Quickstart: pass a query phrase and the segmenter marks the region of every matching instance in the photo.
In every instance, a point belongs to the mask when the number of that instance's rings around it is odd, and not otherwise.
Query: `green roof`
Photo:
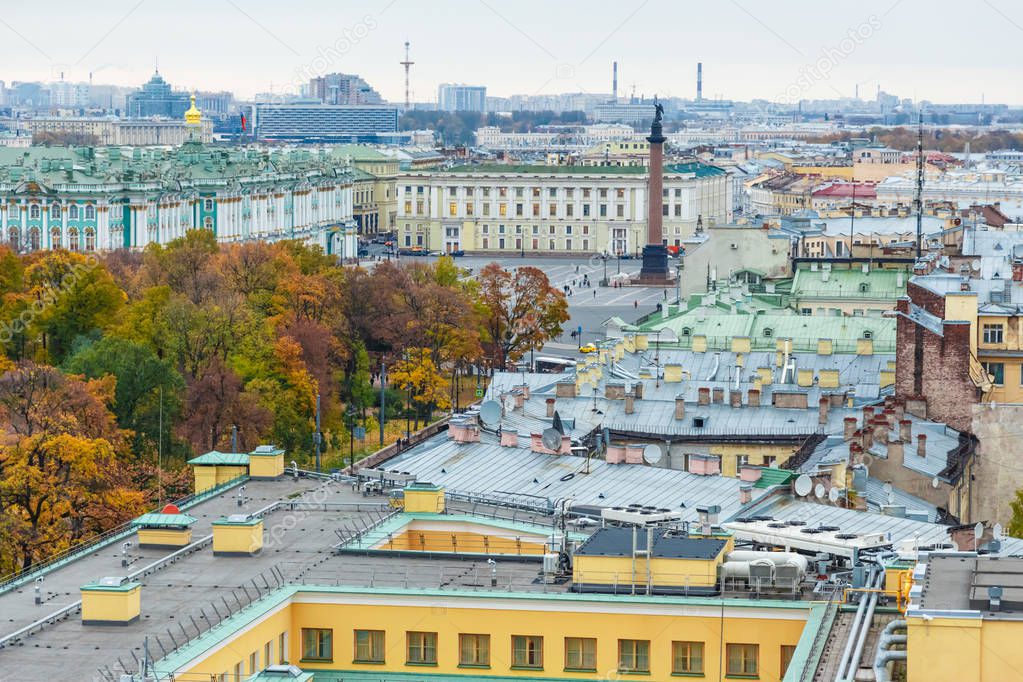
[[[249,456],[279,456],[284,454],[284,450],[271,445],[261,445],[249,453]]]
[[[350,157],[353,162],[381,162],[394,160],[392,158],[371,147],[365,145],[349,144],[344,144],[331,147],[330,151],[333,156],[340,159]]]
[[[829,271],[823,270],[815,271],[805,268],[801,268],[796,271],[792,284],[791,293],[795,299],[816,298],[841,299],[879,299],[892,301],[906,294],[906,283],[909,277],[907,273],[893,270],[873,269],[867,275],[860,269],[833,268]]]
[[[778,485],[782,485],[787,483],[796,477],[795,473],[789,470],[767,467],[761,469],[761,476],[759,480],[755,482],[754,487],[762,489]]]
[[[188,464],[193,465],[218,465],[245,466],[249,465],[249,453],[227,453],[214,450],[188,460]]]
[[[107,585],[100,583],[91,583],[81,586],[80,589],[86,591],[126,592],[131,591],[141,586],[141,583],[137,582],[126,581],[118,585]]]
[[[262,517],[244,518],[235,519],[231,517],[220,517],[210,524],[215,526],[220,525],[247,526],[254,526],[263,522]]]
[[[155,512],[142,515],[132,521],[133,525],[137,526],[174,528],[177,527],[186,527],[191,525],[197,521],[196,518],[187,514],[167,514]]]

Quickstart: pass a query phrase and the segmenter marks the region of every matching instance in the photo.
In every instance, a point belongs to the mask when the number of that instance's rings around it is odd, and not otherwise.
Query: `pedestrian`
[[[593,292],[593,298],[595,301],[597,297],[597,293],[595,289]]]
[[[634,308],[638,308],[638,300],[634,300]]]
[[[575,271],[578,275],[579,270],[579,266],[577,263],[575,266]]]

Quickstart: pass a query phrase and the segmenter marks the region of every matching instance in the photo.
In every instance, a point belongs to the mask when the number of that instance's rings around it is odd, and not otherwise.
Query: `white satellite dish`
[[[794,490],[797,496],[804,497],[810,493],[813,487],[812,479],[807,474],[801,474],[795,481],[794,486]]]
[[[826,490],[822,483],[818,483],[814,488],[814,494],[816,498],[821,499],[825,496]]]
[[[548,450],[557,451],[561,449],[562,435],[556,428],[546,428],[542,433],[541,438],[542,443]]]
[[[971,265],[971,269],[976,272],[978,272],[981,270],[982,264],[980,260],[976,260],[972,261]]]
[[[932,488],[937,489],[940,487],[940,481],[939,479],[936,475],[932,480],[931,482]]]
[[[978,522],[974,527],[974,535],[976,540],[979,540],[983,535],[984,527],[982,522]]]
[[[1003,528],[1000,523],[996,523],[993,527],[992,531],[993,533],[993,538],[996,540],[1001,540],[1003,536]]]
[[[828,490],[828,498],[831,503],[837,503],[840,497],[839,488],[833,487]]]
[[[883,488],[888,505],[894,504],[894,500],[893,487],[890,482],[886,482],[883,486]]]
[[[495,428],[500,424],[502,413],[502,405],[498,402],[494,400],[488,400],[483,402],[480,408],[480,419],[483,425],[489,428]]]
[[[659,446],[655,444],[648,444],[643,451],[643,459],[647,464],[654,465],[660,461],[662,457],[662,452]]]

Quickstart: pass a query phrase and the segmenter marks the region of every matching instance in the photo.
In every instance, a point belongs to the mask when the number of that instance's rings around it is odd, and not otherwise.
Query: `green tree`
[[[1015,500],[1010,503],[1012,511],[1012,516],[1009,522],[1006,532],[1008,535],[1017,538],[1023,538],[1023,489],[1018,489],[1015,494]]]

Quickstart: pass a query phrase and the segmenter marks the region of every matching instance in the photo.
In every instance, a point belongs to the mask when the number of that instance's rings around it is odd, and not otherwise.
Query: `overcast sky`
[[[360,74],[389,100],[403,100],[402,42],[411,41],[412,99],[434,102],[439,82],[486,84],[491,95],[610,91],[612,59],[620,62],[620,93],[692,97],[695,91],[695,63],[704,62],[704,97],[787,99],[852,96],[858,83],[861,97],[872,97],[878,87],[899,96],[942,102],[998,102],[1023,104],[1020,44],[1023,40],[1023,4],[1017,0],[863,0],[843,3],[794,0],[513,0],[110,0],[5,1],[0,16],[0,80],[87,79],[91,71],[94,82],[139,85],[150,77],[157,58],[162,75],[177,88],[230,90],[245,98],[257,92],[293,90],[311,75],[336,71]]]

